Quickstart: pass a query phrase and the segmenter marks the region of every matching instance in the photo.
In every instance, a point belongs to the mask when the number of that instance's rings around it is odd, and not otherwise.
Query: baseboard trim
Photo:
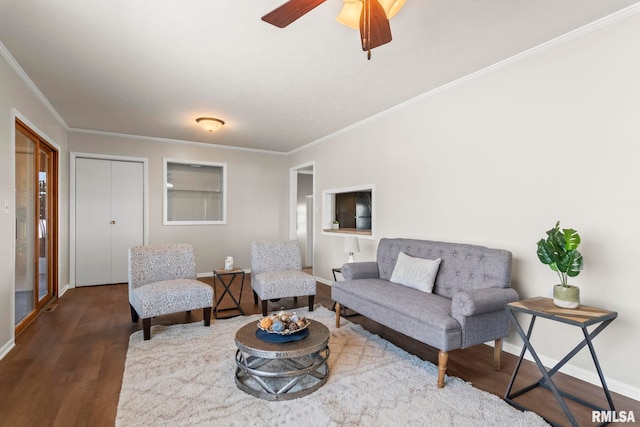
[[[332,286],[333,282],[332,280],[328,280],[320,277],[318,276],[314,276],[315,280],[320,283],[330,286]]]
[[[66,292],[68,290],[72,288],[70,285],[71,284],[67,284],[63,286],[62,289],[59,289],[58,297],[62,297]]]
[[[205,273],[201,273],[197,274],[198,279],[199,278],[204,277],[213,277],[213,272],[209,272]]]
[[[0,360],[2,360],[15,346],[15,337],[12,338],[12,339],[0,348]]]

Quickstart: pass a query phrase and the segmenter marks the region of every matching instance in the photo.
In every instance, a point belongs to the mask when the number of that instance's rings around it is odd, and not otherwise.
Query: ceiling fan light
[[[219,119],[215,118],[205,117],[200,117],[202,118],[197,118],[196,121],[197,122],[206,130],[210,132],[212,132],[216,131],[222,127],[225,123],[225,122]]]
[[[344,4],[342,9],[336,20],[340,23],[353,29],[359,29],[360,16],[362,12],[363,5],[360,0],[344,0]]]
[[[384,9],[386,15],[388,19],[390,19],[397,14],[400,9],[404,6],[406,0],[378,0]]]
[[[342,24],[354,29],[359,29],[359,22],[363,7],[363,3],[362,0],[343,0],[344,4],[342,9],[336,20]],[[396,15],[400,9],[404,6],[406,0],[378,0],[383,8],[388,19],[389,19]]]

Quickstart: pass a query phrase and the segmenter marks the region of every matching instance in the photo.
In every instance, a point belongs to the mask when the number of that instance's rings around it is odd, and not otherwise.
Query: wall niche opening
[[[366,185],[364,186],[327,190],[323,191],[323,233],[351,234],[361,236],[372,236],[374,225],[374,192],[373,185]]]

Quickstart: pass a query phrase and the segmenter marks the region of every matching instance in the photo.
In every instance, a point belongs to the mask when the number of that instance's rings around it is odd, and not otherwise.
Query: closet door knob
[[[116,223],[115,219],[114,221],[113,219],[111,222],[112,225]]]

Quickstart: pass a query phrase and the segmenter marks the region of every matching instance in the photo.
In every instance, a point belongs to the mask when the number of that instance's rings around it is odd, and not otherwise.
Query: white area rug
[[[447,377],[445,387],[439,390],[436,385],[437,367],[414,356],[343,318],[341,328],[336,329],[334,313],[320,306],[312,312],[303,309],[298,312],[323,323],[330,329],[330,375],[326,384],[312,394],[295,400],[274,402],[262,400],[240,391],[235,384],[235,332],[248,322],[259,320],[260,315],[223,320],[213,320],[210,328],[203,327],[201,322],[184,325],[152,326],[152,340],[143,342],[142,331],[135,332],[130,339],[116,420],[116,426],[267,426],[284,425],[292,427],[323,426],[513,426],[547,426],[542,418],[531,412],[520,412],[496,396],[474,388],[457,377]]]

